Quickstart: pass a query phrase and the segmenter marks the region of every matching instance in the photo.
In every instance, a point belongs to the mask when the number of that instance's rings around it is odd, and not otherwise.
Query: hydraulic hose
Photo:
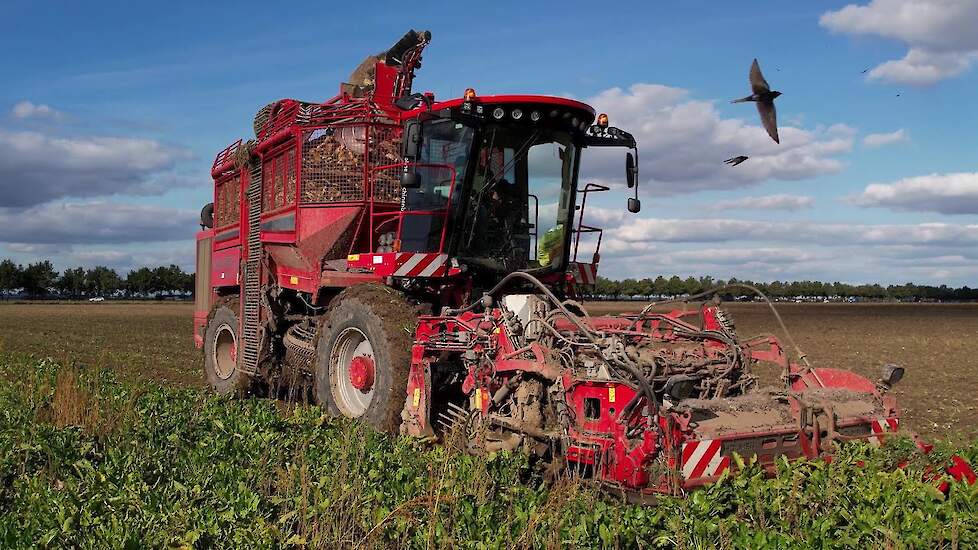
[[[580,318],[572,312],[553,294],[551,290],[538,279],[528,273],[517,271],[507,275],[485,294],[492,296],[499,292],[515,279],[524,279],[540,289],[545,296],[587,337],[590,342],[600,349],[601,345],[596,334],[582,322]],[[627,361],[619,358],[612,358],[615,365],[624,368],[638,383],[643,393],[645,393],[651,405],[656,403],[654,391],[652,387],[641,371]],[[457,314],[474,309],[482,301],[479,300],[453,313]]]
[[[783,332],[788,342],[794,349],[800,360],[804,362],[806,366],[810,368],[810,364],[807,359],[807,355],[802,351],[795,341],[776,308],[769,298],[759,289],[754,286],[741,283],[732,283],[719,286],[693,295],[665,300],[658,301],[649,303],[640,313],[628,329],[632,330],[644,317],[653,307],[672,303],[687,302],[692,301],[709,296],[723,290],[735,288],[747,289],[753,292],[763,299],[770,309]]]

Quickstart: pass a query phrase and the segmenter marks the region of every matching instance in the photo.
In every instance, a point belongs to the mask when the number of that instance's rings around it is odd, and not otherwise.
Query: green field
[[[962,433],[928,457],[913,453],[903,440],[882,451],[855,444],[841,449],[832,463],[782,464],[777,478],[766,479],[748,462],[740,474],[684,498],[663,498],[653,507],[636,507],[586,481],[566,477],[548,485],[522,455],[469,456],[450,440],[445,446],[379,435],[347,421],[325,418],[320,408],[264,399],[227,399],[201,391],[200,357],[189,340],[190,308],[184,304],[0,305],[0,547],[121,548],[125,547],[498,548],[692,548],[739,547],[966,548],[978,546],[978,486],[953,485],[947,497],[936,490],[934,474],[953,451],[978,464],[978,443]],[[886,346],[902,340],[902,353],[916,355],[928,345],[928,335],[954,326],[968,330],[973,312],[966,309],[841,309],[784,308],[786,320],[815,361],[826,361],[841,348],[862,345],[869,354],[883,353]],[[742,330],[768,330],[761,310],[750,304],[732,307]],[[870,329],[853,330],[868,319],[887,330],[907,322],[907,331],[882,339]],[[850,337],[838,347],[819,350],[813,345],[842,333]],[[857,358],[855,368],[866,370],[877,360]],[[953,348],[938,355],[946,364],[957,357]],[[912,461],[903,471],[894,466],[908,456]],[[915,397],[910,385],[900,398]],[[823,327],[813,335],[800,328]],[[621,309],[623,304],[592,306]]]
[[[664,498],[654,507],[633,506],[575,478],[544,485],[522,455],[469,456],[450,441],[445,447],[378,435],[349,422],[324,418],[318,407],[294,407],[270,400],[235,400],[149,383],[122,383],[108,370],[60,367],[53,362],[2,353],[0,365],[0,545],[5,548],[52,547],[94,548],[175,547],[455,548],[740,547],[968,548],[978,544],[978,487],[953,485],[947,498],[922,479],[929,466],[919,454],[905,471],[893,469],[907,447],[902,443],[883,453],[858,444],[845,447],[832,463],[782,464],[778,477],[766,480],[754,466],[686,498]],[[957,450],[972,460],[978,459],[978,444]],[[933,457],[946,456],[948,449],[940,449]]]

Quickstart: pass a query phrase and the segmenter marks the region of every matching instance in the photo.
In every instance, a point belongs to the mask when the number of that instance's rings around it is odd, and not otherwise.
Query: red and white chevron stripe
[[[884,438],[884,434],[889,433],[897,433],[899,426],[899,422],[897,418],[889,418],[877,417],[871,421],[871,427],[872,435],[868,439],[871,444],[877,447],[882,445]]]
[[[717,440],[699,440],[683,442],[681,466],[683,477],[688,479],[717,476],[729,468],[730,458],[721,454],[721,442]]]
[[[574,278],[575,283],[582,285],[594,285],[596,282],[596,277],[597,265],[592,263],[572,263],[570,266],[570,270]]]
[[[397,266],[392,275],[406,277],[430,277],[445,276],[448,267],[447,264],[448,258],[447,254],[429,253],[399,253],[396,262]]]

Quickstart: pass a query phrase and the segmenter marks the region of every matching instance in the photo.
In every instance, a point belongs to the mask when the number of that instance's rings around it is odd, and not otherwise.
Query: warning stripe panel
[[[573,275],[575,283],[585,285],[592,285],[596,283],[596,272],[597,268],[596,264],[590,263],[575,263],[570,266],[571,275]]]
[[[681,466],[683,477],[689,479],[704,477],[713,477],[718,475],[729,468],[730,458],[721,454],[722,446],[720,440],[701,440],[697,441],[688,441],[683,444]]]
[[[450,262],[447,254],[439,253],[424,253],[403,252],[399,253],[356,254],[348,256],[348,264],[350,268],[368,269],[379,275],[401,277],[440,277],[454,275],[461,273],[461,269]]]
[[[872,435],[867,439],[871,444],[878,447],[882,445],[885,433],[894,433],[898,431],[899,427],[899,420],[896,418],[889,418],[877,417],[870,422]]]

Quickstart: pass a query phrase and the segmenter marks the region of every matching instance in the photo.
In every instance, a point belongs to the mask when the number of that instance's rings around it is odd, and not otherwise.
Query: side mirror
[[[641,201],[637,198],[628,198],[627,208],[630,213],[639,213],[641,209]]]
[[[402,138],[402,157],[407,158],[415,159],[420,155],[421,137],[421,122],[412,120],[405,123]]]
[[[637,172],[636,168],[635,159],[632,153],[628,152],[626,156],[626,179],[628,188],[634,188],[636,181],[636,176]]]
[[[891,387],[900,381],[904,375],[905,369],[897,365],[891,364],[886,364],[882,369],[880,382],[886,386]]]
[[[420,187],[421,183],[421,178],[416,172],[407,170],[401,174],[400,184],[402,188],[409,189],[415,189]]]
[[[200,224],[202,228],[214,228],[214,203],[212,202],[205,205],[202,209],[200,215]]]

